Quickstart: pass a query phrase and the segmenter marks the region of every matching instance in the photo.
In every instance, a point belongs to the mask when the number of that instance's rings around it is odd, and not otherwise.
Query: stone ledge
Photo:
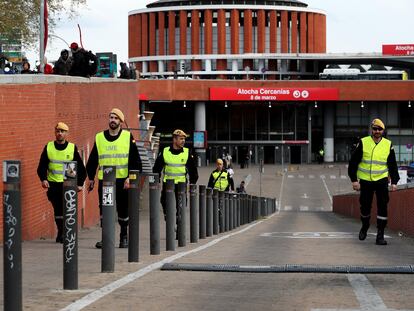
[[[0,84],[39,84],[62,83],[110,83],[108,82],[124,83],[137,82],[137,80],[130,80],[114,78],[105,78],[95,77],[89,78],[70,76],[54,75],[32,74],[14,74],[16,75],[0,74]]]

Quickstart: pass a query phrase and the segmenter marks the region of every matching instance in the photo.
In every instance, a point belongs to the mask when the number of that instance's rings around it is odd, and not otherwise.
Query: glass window
[[[230,113],[230,127],[231,131],[230,136],[231,134],[231,140],[241,140],[242,138],[243,115],[242,111],[244,110],[239,105],[229,105],[228,109]]]

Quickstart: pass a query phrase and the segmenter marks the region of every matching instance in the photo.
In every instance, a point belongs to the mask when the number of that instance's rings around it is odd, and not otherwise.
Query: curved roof
[[[297,0],[217,0],[159,0],[149,4],[148,3],[147,8],[163,7],[178,6],[205,5],[218,5],[222,4],[235,5],[241,5],[239,4],[248,5],[267,5],[282,6],[305,7],[309,6],[305,3]]]

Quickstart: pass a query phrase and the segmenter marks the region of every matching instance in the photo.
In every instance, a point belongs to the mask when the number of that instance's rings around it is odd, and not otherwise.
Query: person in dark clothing
[[[119,248],[128,248],[128,239],[127,232],[129,216],[128,215],[128,196],[129,180],[128,175],[130,170],[137,170],[142,171],[142,166],[135,141],[131,133],[121,128],[121,124],[126,120],[121,110],[114,108],[109,115],[109,129],[97,134],[95,138],[95,142],[87,163],[86,168],[89,181],[88,192],[92,191],[95,184],[94,180],[97,168],[99,167],[98,176],[99,181],[98,188],[100,214],[102,218],[102,190],[103,166],[116,166],[116,205],[118,216],[118,220],[121,230]],[[96,243],[96,248],[102,248],[102,240]]]
[[[19,73],[24,74],[33,74],[33,72],[34,71],[30,70],[30,63],[26,61],[24,62],[23,63],[23,68],[21,72]]]
[[[238,188],[237,189],[237,193],[241,193],[242,194],[246,193],[245,185],[245,181],[244,180],[242,181],[241,182]]]
[[[187,176],[188,174],[190,184],[196,184],[198,179],[198,171],[193,157],[188,148],[184,148],[185,140],[187,134],[183,130],[176,129],[173,133],[173,140],[172,145],[164,148],[159,154],[154,164],[153,171],[161,176],[163,172],[163,184],[161,196],[161,202],[164,214],[164,218],[166,218],[166,203],[165,199],[166,195],[166,186],[165,184],[167,179],[173,179],[176,185],[179,182],[188,182]],[[177,210],[177,224],[179,224],[179,219],[180,211]],[[176,199],[177,197],[177,186],[176,188]]]
[[[63,243],[63,184],[65,172],[65,166],[64,162],[71,161],[76,161],[78,177],[77,181],[78,185],[78,192],[82,189],[86,176],[86,171],[82,160],[78,152],[76,145],[70,143],[66,140],[69,128],[65,123],[59,122],[55,127],[55,134],[56,140],[48,143],[44,148],[41,155],[37,171],[42,187],[47,190],[47,195],[48,199],[52,204],[54,210],[55,224],[56,222],[58,232],[56,238],[56,243]]]
[[[90,51],[89,52],[79,47],[77,43],[73,42],[70,47],[72,54],[72,65],[69,72],[69,75],[73,76],[90,77],[96,74],[97,68],[97,59],[95,55]]]
[[[391,141],[382,136],[385,129],[384,123],[379,119],[374,119],[371,123],[371,136],[364,137],[359,142],[349,162],[348,173],[352,183],[353,189],[360,192],[360,204],[362,227],[359,233],[359,240],[365,240],[370,224],[371,208],[374,192],[376,193],[377,205],[377,230],[376,245],[385,245],[388,243],[384,238],[384,231],[387,224],[387,206],[389,199],[388,186],[389,178],[391,181],[391,191],[396,191],[399,177],[395,154]]]
[[[57,75],[69,75],[70,70],[72,65],[72,60],[69,56],[69,51],[65,49],[61,51],[60,55],[61,55],[58,61],[57,60],[53,69],[53,73]]]
[[[122,79],[128,79],[132,78],[130,76],[130,72],[129,68],[128,68],[126,63],[121,62],[120,64],[121,70],[120,69],[120,74],[119,78]]]
[[[219,191],[228,191],[230,190],[234,191],[234,182],[232,178],[228,172],[224,167],[224,161],[221,159],[217,159],[216,162],[216,168],[211,174],[209,178],[208,185],[207,187],[214,189],[216,189]]]

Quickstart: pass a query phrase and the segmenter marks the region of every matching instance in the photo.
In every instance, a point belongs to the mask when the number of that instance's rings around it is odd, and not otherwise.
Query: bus
[[[337,68],[326,68],[319,75],[319,80],[408,80],[408,75],[406,71],[400,70],[375,70],[363,72],[356,68],[345,69]]]

